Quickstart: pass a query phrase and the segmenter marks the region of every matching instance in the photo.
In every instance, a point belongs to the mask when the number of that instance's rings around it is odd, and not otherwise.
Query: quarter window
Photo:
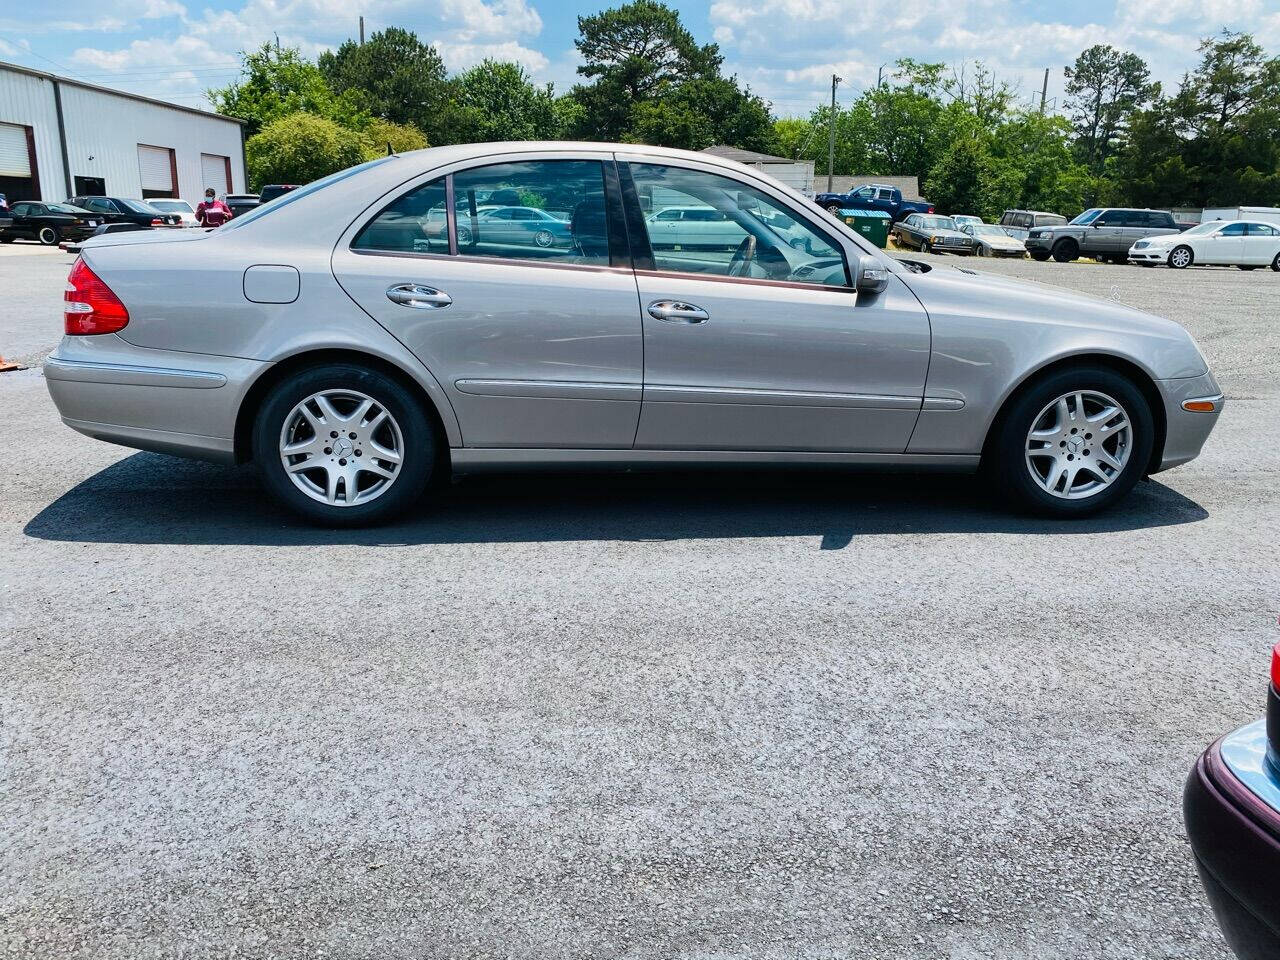
[[[1268,225],[1255,223],[1251,223],[1247,225],[1247,233],[1251,236],[1265,236],[1269,237],[1276,236],[1278,232],[1276,229]]]
[[[757,188],[720,175],[672,166],[633,163],[629,166],[639,194],[652,197],[653,209],[677,206],[683,209],[681,221],[660,227],[650,218],[645,223],[656,269],[664,271],[844,286],[848,284],[844,258],[839,244]]]
[[[406,253],[448,253],[448,243],[445,178],[439,178],[417,187],[398,198],[386,207],[368,224],[358,234],[352,244],[353,249]]]
[[[607,266],[610,262],[609,240],[603,169],[599,160],[548,160],[505,163],[471,169],[454,175],[458,250],[463,255],[523,259]]]

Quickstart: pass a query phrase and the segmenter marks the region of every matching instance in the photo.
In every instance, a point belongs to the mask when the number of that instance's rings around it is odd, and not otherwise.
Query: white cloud
[[[500,43],[457,43],[446,41],[437,41],[434,46],[450,72],[465,70],[487,59],[517,62],[531,74],[540,74],[549,67],[550,61],[543,53],[523,46],[514,40]]]

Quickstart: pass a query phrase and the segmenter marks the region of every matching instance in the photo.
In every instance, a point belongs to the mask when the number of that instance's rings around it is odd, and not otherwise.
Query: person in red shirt
[[[221,200],[217,200],[214,189],[210,188],[205,190],[205,198],[196,208],[196,218],[203,227],[219,227],[233,216],[230,210]]]

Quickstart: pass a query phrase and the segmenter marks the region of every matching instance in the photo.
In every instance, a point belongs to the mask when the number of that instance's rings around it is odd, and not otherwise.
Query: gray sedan
[[[300,188],[213,231],[138,232],[91,239],[68,277],[64,338],[44,368],[49,389],[66,424],[90,436],[130,446],[226,462],[255,461],[269,491],[313,522],[340,525],[370,524],[402,512],[448,472],[547,465],[836,464],[983,472],[1014,504],[1047,514],[1072,518],[1114,504],[1143,476],[1197,457],[1222,408],[1222,396],[1195,342],[1177,324],[1112,303],[963,270],[890,258],[786,187],[750,168],[702,154],[630,145],[523,143],[449,146],[378,159]],[[486,198],[515,195],[532,208],[566,211],[567,237],[548,247],[533,232],[490,247],[463,233]],[[644,208],[707,207],[723,213],[736,238],[712,251],[676,233],[654,243]],[[436,242],[394,226],[406,218],[443,223]],[[768,224],[790,223],[785,236]]]

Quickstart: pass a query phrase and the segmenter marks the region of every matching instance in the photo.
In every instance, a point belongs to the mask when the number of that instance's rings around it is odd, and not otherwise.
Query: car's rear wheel
[[[1190,247],[1183,245],[1179,245],[1172,250],[1168,256],[1168,265],[1173,268],[1178,269],[1185,269],[1194,263],[1194,254]]]
[[[59,231],[55,228],[48,226],[40,228],[37,234],[37,238],[41,244],[47,246],[56,245],[60,239]]]
[[[1271,269],[1276,272],[1280,272],[1280,253],[1277,253],[1271,264]]]
[[[534,241],[537,246],[543,248],[547,248],[552,246],[554,242],[554,236],[549,230],[541,229],[534,234]]]
[[[1128,493],[1147,470],[1154,443],[1153,417],[1148,403],[1136,384],[1120,373],[1100,365],[1065,368],[1042,378],[1018,396],[1000,420],[986,452],[988,467],[1003,490],[1023,507],[1040,514],[1066,518],[1084,516],[1110,506]]]
[[[1076,241],[1069,239],[1064,239],[1055,244],[1052,251],[1053,259],[1057,262],[1062,263],[1074,261],[1079,257],[1079,246]]]
[[[419,499],[438,463],[438,441],[422,406],[400,382],[380,372],[352,364],[331,364],[299,371],[272,388],[258,411],[253,434],[253,454],[269,490],[285,505],[314,523],[344,527],[368,525],[384,521],[404,511]]]

